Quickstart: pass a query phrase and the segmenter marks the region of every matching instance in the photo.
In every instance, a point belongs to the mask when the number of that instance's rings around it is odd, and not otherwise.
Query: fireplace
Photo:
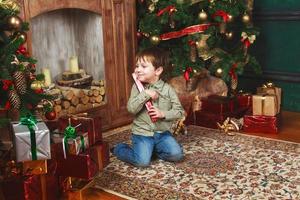
[[[51,80],[55,83],[61,79],[61,75],[67,71],[78,70],[82,73],[92,76],[94,82],[105,83],[105,97],[101,105],[86,109],[92,115],[98,115],[102,116],[103,130],[105,130],[127,124],[131,122],[131,118],[126,109],[126,105],[129,95],[132,82],[130,75],[134,64],[134,59],[136,47],[135,28],[136,30],[135,17],[135,0],[91,0],[87,1],[77,0],[22,0],[23,9],[21,14],[25,20],[30,22],[30,31],[28,35],[27,45],[34,58],[38,59],[37,68],[38,73],[46,69],[50,72]],[[74,68],[74,58],[78,65],[78,69]]]

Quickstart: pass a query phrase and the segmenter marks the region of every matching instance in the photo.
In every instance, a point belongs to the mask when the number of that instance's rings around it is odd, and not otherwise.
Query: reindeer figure
[[[192,107],[193,111],[201,109],[201,99],[212,95],[227,96],[228,90],[226,83],[221,79],[211,75],[207,69],[202,69],[202,70],[193,75],[193,77],[187,82],[183,76],[178,76],[170,79],[169,84],[173,86],[178,95],[181,102],[186,112],[189,112]]]

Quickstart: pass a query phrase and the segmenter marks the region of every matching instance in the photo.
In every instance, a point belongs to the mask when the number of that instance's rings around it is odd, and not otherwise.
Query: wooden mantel
[[[104,55],[107,103],[103,106],[95,108],[89,111],[93,115],[101,115],[102,117],[103,130],[107,130],[113,128],[130,123],[132,118],[127,111],[126,106],[130,94],[130,90],[132,83],[131,74],[134,63],[134,58],[136,50],[136,38],[135,34],[136,30],[136,13],[135,9],[136,4],[135,0],[90,0],[86,1],[82,0],[21,0],[22,10],[21,15],[26,21],[30,22],[30,19],[43,13],[60,9],[71,8],[76,8],[91,11],[102,16]],[[30,52],[32,52],[31,36],[31,32],[28,32],[27,46]]]

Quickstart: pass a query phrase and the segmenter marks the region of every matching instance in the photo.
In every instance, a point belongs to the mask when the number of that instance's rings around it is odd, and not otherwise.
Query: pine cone
[[[21,100],[16,90],[14,89],[10,90],[9,89],[8,98],[12,108],[17,109],[19,109],[21,105]]]
[[[13,73],[13,78],[15,87],[18,93],[22,95],[26,93],[27,86],[26,84],[25,73],[22,71],[17,71]]]
[[[231,79],[231,89],[234,91],[237,89],[238,81],[237,77],[236,79]]]

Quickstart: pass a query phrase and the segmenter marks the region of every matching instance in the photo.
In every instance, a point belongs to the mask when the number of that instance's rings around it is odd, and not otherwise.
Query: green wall
[[[240,81],[239,88],[247,91],[254,92],[256,87],[267,81],[272,81],[278,86],[282,88],[282,109],[285,110],[300,112],[300,0],[256,0],[254,4],[253,21],[255,25],[260,28],[260,34],[257,39],[256,43],[252,47],[251,52],[257,59],[262,66],[263,71],[263,75],[261,78],[250,73],[246,73],[240,77]]]

